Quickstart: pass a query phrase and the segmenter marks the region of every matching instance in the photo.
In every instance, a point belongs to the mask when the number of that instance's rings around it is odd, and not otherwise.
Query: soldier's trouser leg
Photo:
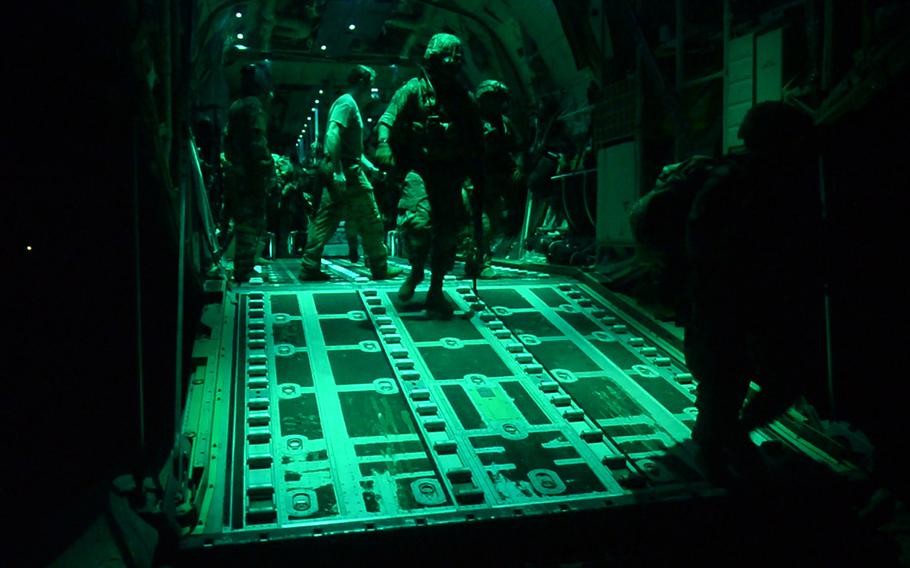
[[[801,395],[807,392],[812,384],[822,384],[824,380],[824,346],[819,338],[801,338],[798,343],[791,339],[781,337],[776,332],[776,321],[767,324],[754,326],[748,340],[750,351],[756,362],[757,369],[755,379],[761,390],[747,403],[742,412],[742,426],[747,432],[766,425],[777,418],[796,402]],[[792,329],[799,329],[798,323],[794,323]],[[784,324],[780,327],[788,330],[788,325]]]
[[[484,269],[492,266],[492,248],[491,244],[492,228],[491,219],[486,210],[481,213],[482,243],[478,244],[476,240],[472,207],[469,197],[465,192],[463,203],[467,218],[465,223],[459,233],[458,238],[460,251],[465,261],[465,271],[467,275],[477,275]]]
[[[426,173],[425,178],[430,208],[432,235],[431,255],[431,282],[426,299],[426,307],[429,312],[446,319],[452,315],[453,307],[445,297],[443,290],[444,277],[453,267],[458,241],[458,235],[464,224],[465,220],[461,190],[464,178],[451,169],[437,169]]]
[[[441,286],[442,278],[453,268],[458,242],[458,234],[464,224],[465,218],[461,189],[465,178],[449,170],[431,171],[424,175],[430,207],[432,242],[430,256],[434,282],[438,280]]]
[[[685,345],[687,365],[698,382],[696,405],[698,415],[692,436],[695,441],[705,446],[723,444],[740,438],[743,433],[739,423],[739,416],[749,385],[749,375],[737,331],[733,330],[724,339],[719,328],[715,330],[715,336],[709,336],[710,331],[692,326],[686,330]]]
[[[763,386],[759,383],[761,390],[747,403],[742,412],[742,429],[748,432],[766,425],[776,419],[795,403],[801,394],[801,390],[795,384],[784,381],[780,383],[769,383]]]
[[[358,250],[358,235],[360,230],[356,221],[349,211],[346,211],[344,215],[345,229],[345,235],[348,246],[349,253],[352,257],[356,255]]]
[[[488,268],[492,267],[493,252],[493,244],[495,239],[503,234],[503,202],[502,197],[495,191],[502,191],[497,187],[488,190],[484,200],[484,207],[482,220],[483,232],[483,255],[482,268]]]
[[[483,247],[482,245],[483,251],[482,263],[484,267],[490,266],[492,262],[492,236],[493,232],[492,225],[489,214],[485,211],[482,213]]]
[[[415,172],[409,172],[405,177],[401,196],[398,207],[398,231],[404,242],[407,256],[412,267],[419,267],[421,279],[430,248],[431,241],[430,206],[424,182],[420,175]],[[415,275],[414,269],[411,276]]]
[[[431,243],[430,220],[430,208],[423,179],[415,172],[409,172],[405,177],[402,189],[402,193],[398,206],[397,226],[399,235],[404,243],[404,247],[411,266],[411,272],[399,290],[399,298],[405,302],[412,298],[417,285],[423,280],[426,262]]]
[[[698,414],[693,432],[693,439],[700,443],[724,443],[738,438],[743,432],[739,424],[740,409],[748,389],[749,381],[742,372],[734,367],[720,364],[716,366],[700,368],[692,373],[698,377],[698,390],[695,405],[698,410]]]
[[[347,170],[348,182],[346,204],[349,217],[353,221],[362,239],[364,251],[369,260],[371,272],[375,278],[384,276],[387,268],[387,249],[384,243],[384,232],[381,218],[371,185],[359,166]]]
[[[465,274],[469,276],[476,276],[484,269],[493,266],[493,251],[490,241],[490,227],[489,218],[485,212],[481,218],[481,227],[483,231],[482,242],[479,246],[474,233],[474,219],[469,213],[470,222],[459,231],[458,243],[460,251],[465,263]]]
[[[500,176],[492,176],[488,174],[486,186],[482,201],[482,218],[484,241],[484,249],[485,261],[492,257],[492,248],[491,244],[494,236],[499,235],[502,231],[502,218],[504,206],[502,195],[504,184],[509,183]]]
[[[261,239],[265,231],[265,218],[251,215],[246,218],[237,219],[234,230],[235,240],[234,263],[234,278],[239,281],[247,280],[254,268],[259,250]]]
[[[330,194],[328,190],[324,188],[321,199],[319,209],[314,218],[307,228],[307,242],[301,262],[301,271],[315,273],[320,270],[323,250],[325,245],[338,228],[343,214],[344,204]]]

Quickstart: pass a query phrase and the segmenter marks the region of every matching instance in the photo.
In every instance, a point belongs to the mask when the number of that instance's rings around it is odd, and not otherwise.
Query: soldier
[[[294,218],[298,213],[298,204],[300,192],[298,188],[298,174],[297,169],[289,157],[277,154],[272,154],[275,167],[275,173],[269,193],[267,217],[267,228],[274,235],[275,249],[275,257],[286,257],[289,251],[287,245],[288,236],[295,222]]]
[[[779,102],[761,103],[749,111],[739,132],[747,151],[714,169],[692,204],[687,225],[687,255],[690,267],[691,311],[685,337],[687,362],[699,382],[696,406],[700,410],[692,437],[700,446],[708,471],[722,477],[728,474],[727,463],[755,464],[755,452],[747,434],[776,418],[802,395],[819,397],[824,374],[823,282],[821,278],[821,208],[817,176],[817,155],[811,118],[796,109]],[[750,381],[755,380],[762,389],[744,405]]]
[[[383,227],[371,185],[364,170],[374,174],[378,171],[364,156],[362,135],[363,123],[359,107],[370,100],[372,87],[376,74],[374,70],[360,64],[349,73],[347,92],[337,99],[330,108],[325,140],[326,164],[332,178],[324,190],[315,219],[309,226],[307,244],[301,263],[300,280],[329,280],[329,276],[320,270],[322,252],[327,241],[334,234],[345,215],[354,220],[363,242],[364,251],[370,262],[370,268],[373,279],[387,279],[402,273],[400,268],[388,266]]]
[[[479,106],[483,125],[484,147],[484,172],[486,183],[486,190],[483,195],[482,214],[484,234],[488,235],[485,241],[481,259],[470,231],[466,231],[465,240],[466,271],[470,274],[476,274],[481,278],[492,278],[496,276],[492,264],[491,235],[500,234],[504,229],[504,210],[508,207],[514,207],[522,179],[522,159],[519,149],[519,142],[510,120],[505,113],[510,98],[507,86],[497,80],[484,80],[476,89],[475,96]],[[473,185],[465,184],[465,203],[470,206]]]
[[[442,288],[445,274],[452,269],[457,245],[457,232],[464,219],[461,191],[465,179],[471,176],[478,195],[483,193],[482,155],[483,139],[479,111],[472,95],[458,83],[457,74],[462,65],[463,53],[460,39],[445,33],[432,36],[424,55],[425,66],[420,76],[410,80],[397,91],[378,124],[377,162],[390,166],[393,160],[407,174],[399,207],[400,230],[405,240],[412,271],[399,290],[399,296],[404,302],[412,298],[416,287],[423,280],[426,261],[430,255],[432,274],[426,304],[428,314],[444,318],[452,317],[453,308],[444,296]]]
[[[267,115],[265,110],[270,94],[266,87],[260,67],[249,65],[242,70],[242,97],[233,103],[229,109],[224,142],[225,207],[227,216],[234,220],[234,281],[245,282],[252,275],[262,238],[266,228],[266,209],[267,193],[274,176],[274,165],[266,139]]]

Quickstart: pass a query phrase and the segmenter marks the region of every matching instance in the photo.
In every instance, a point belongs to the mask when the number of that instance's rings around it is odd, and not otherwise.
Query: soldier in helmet
[[[455,35],[440,33],[432,37],[424,55],[424,67],[420,76],[411,79],[396,92],[378,124],[377,161],[385,165],[395,164],[407,173],[399,208],[399,228],[405,240],[412,271],[398,293],[404,302],[412,298],[416,287],[423,279],[426,260],[430,259],[432,274],[425,304],[429,315],[444,318],[451,317],[453,310],[442,291],[444,277],[453,267],[457,243],[457,233],[464,220],[461,189],[466,178],[470,177],[474,182],[476,196],[483,193],[482,147],[483,139],[479,109],[471,94],[458,83],[457,75],[462,66],[463,52],[461,42]]]
[[[467,260],[466,269],[468,273],[483,278],[491,278],[496,275],[492,266],[491,237],[505,231],[503,215],[507,207],[514,206],[522,180],[522,159],[519,149],[519,142],[510,120],[505,113],[509,100],[509,91],[504,83],[494,80],[485,80],[476,88],[475,95],[480,109],[483,126],[484,148],[483,164],[486,186],[482,201],[482,218],[485,237],[482,251],[478,250],[478,243],[474,243],[471,231],[465,231],[464,252]],[[469,207],[472,200],[473,186],[469,183],[465,185],[465,202]]]
[[[759,103],[748,112],[739,131],[747,149],[713,170],[691,206],[687,224],[686,251],[690,277],[690,313],[685,335],[686,361],[699,383],[696,405],[699,412],[692,436],[700,446],[708,470],[721,478],[728,473],[727,465],[747,467],[756,463],[749,433],[775,419],[802,395],[818,403],[824,375],[824,338],[822,258],[822,208],[818,189],[816,133],[810,116],[782,102]],[[753,379],[762,389],[743,404]]]
[[[242,69],[241,82],[241,97],[230,106],[224,140],[225,212],[234,222],[234,281],[245,282],[252,276],[266,226],[267,193],[274,176],[274,163],[266,140],[267,110],[271,97],[268,81],[268,68],[261,65],[250,65]]]

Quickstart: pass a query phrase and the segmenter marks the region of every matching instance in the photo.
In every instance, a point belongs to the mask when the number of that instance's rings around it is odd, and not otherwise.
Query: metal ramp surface
[[[185,428],[197,437],[190,461],[200,518],[182,546],[194,547],[608,508],[643,502],[719,495],[695,466],[688,439],[695,417],[693,379],[672,349],[632,322],[618,307],[584,283],[523,271],[504,271],[500,279],[482,282],[476,298],[468,281],[451,279],[445,290],[458,309],[452,321],[435,321],[423,316],[420,291],[411,303],[401,303],[396,295],[399,282],[367,282],[355,266],[326,262],[336,281],[311,285],[287,280],[292,268],[270,267],[269,284],[247,285],[227,295],[235,300],[206,313],[213,334],[194,353],[201,364],[191,387]]]

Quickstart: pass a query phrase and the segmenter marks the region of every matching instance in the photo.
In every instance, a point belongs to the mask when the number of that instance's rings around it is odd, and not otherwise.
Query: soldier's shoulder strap
[[[411,80],[417,90],[419,106],[425,110],[437,107],[438,101],[435,88],[432,83],[426,70],[421,69],[421,73],[416,77]]]

